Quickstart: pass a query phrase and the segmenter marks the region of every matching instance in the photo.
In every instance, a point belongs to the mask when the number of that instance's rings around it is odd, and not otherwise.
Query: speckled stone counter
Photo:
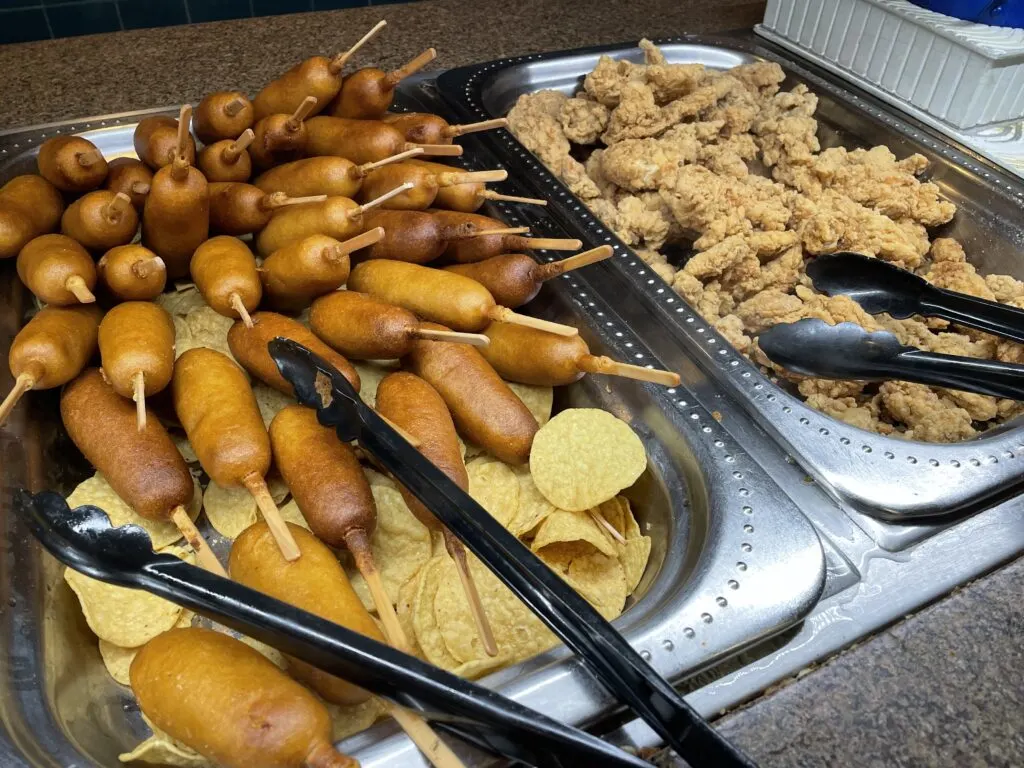
[[[251,19],[108,34],[0,47],[0,130],[54,121],[195,102],[212,89],[237,89],[251,93],[302,58],[344,49],[381,18],[388,19],[389,28],[359,54],[357,65],[396,66],[430,45],[438,49],[437,70],[499,57],[637,39],[751,27],[763,14],[764,3],[754,0],[518,0],[429,0],[421,3]],[[1024,604],[1024,560],[1019,560],[841,655],[794,682],[719,720],[717,725],[763,766],[1024,766]]]
[[[562,3],[551,0],[473,0],[432,0],[417,3],[270,17],[95,35],[60,40],[0,46],[0,129],[198,101],[211,90],[235,89],[251,93],[304,57],[344,50],[383,17],[390,26],[360,52],[355,66],[395,67],[431,45],[439,52],[433,68],[444,69],[499,57],[652,37],[752,27],[763,17],[764,2],[752,0],[571,0]]]
[[[1009,768],[1024,765],[1024,559],[1019,559],[842,654],[789,685],[716,722],[719,729],[765,768],[803,768],[812,766],[872,768],[943,766]]]

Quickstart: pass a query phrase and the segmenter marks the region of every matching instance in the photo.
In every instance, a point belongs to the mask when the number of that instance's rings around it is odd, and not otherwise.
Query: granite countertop
[[[196,102],[209,91],[230,88],[252,93],[300,59],[344,49],[382,17],[390,24],[356,59],[359,66],[395,67],[430,45],[439,50],[435,68],[442,69],[505,56],[693,32],[711,32],[750,27],[762,18],[764,3],[754,0],[572,0],[568,1],[430,0],[413,4],[250,19],[0,46],[0,67],[6,82],[0,93],[0,130],[83,117]],[[763,766],[1024,766],[1024,657],[1019,640],[1024,631],[1024,560],[1017,560],[750,704],[718,720],[716,725]]]

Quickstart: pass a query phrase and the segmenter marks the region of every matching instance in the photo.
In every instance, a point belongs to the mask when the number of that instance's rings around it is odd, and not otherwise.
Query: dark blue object
[[[1024,0],[909,0],[917,5],[942,14],[967,21],[1003,27],[1024,28]]]

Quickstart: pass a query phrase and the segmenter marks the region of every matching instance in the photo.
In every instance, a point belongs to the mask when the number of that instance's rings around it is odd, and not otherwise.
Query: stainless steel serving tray
[[[667,390],[630,381],[593,376],[559,392],[560,407],[590,405],[604,408],[628,420],[643,438],[651,468],[631,492],[643,526],[654,538],[652,560],[635,602],[615,624],[667,678],[680,681],[712,663],[798,623],[817,603],[825,581],[825,558],[816,532],[791,500],[720,424],[685,389]],[[0,432],[0,454],[3,458],[0,515],[5,545],[0,551],[0,637],[7,651],[0,659],[0,764],[7,766],[111,766],[147,732],[130,692],[108,677],[76,600],[61,578],[61,568],[39,548],[9,511],[14,487],[69,489],[90,472],[58,423],[57,392],[32,393]],[[567,723],[588,724],[615,715],[615,705],[562,647],[488,677],[484,684]],[[541,316],[577,325],[593,351],[642,364],[661,364],[640,338],[658,330],[653,324],[635,330],[605,301],[568,275],[549,284],[530,308]],[[0,184],[14,174],[34,171],[34,150],[43,139],[61,133],[81,133],[95,142],[108,157],[132,154],[132,131],[138,119],[156,111],[101,117],[0,135]],[[367,766],[426,765],[409,741],[387,722],[347,740],[344,748]],[[0,352],[6,353],[30,303],[10,264],[0,265],[1,317]],[[534,229],[556,236],[565,232],[544,210],[531,212]],[[405,108],[431,109],[424,90],[404,97]],[[489,762],[484,754],[465,752],[472,765]],[[4,365],[0,388],[10,387],[12,380]],[[512,219],[512,208],[500,207],[494,214]],[[468,155],[465,165],[482,162]],[[225,545],[210,535],[215,549]]]
[[[566,228],[589,245],[608,242],[614,246],[613,268],[626,277],[617,307],[628,322],[668,332],[711,377],[721,385],[841,503],[881,520],[901,521],[972,510],[1014,490],[1023,476],[1024,434],[1018,420],[963,443],[943,445],[901,440],[863,431],[815,411],[771,381],[741,355],[606,227],[506,130],[476,136],[534,193],[552,200],[554,212]],[[820,97],[817,115],[821,145],[855,147],[887,143],[899,157],[918,151],[931,161],[930,177],[959,208],[957,217],[940,231],[963,242],[971,260],[984,272],[1008,273],[1024,279],[1024,220],[1019,216],[1024,198],[1024,184],[864,94],[855,94],[839,82],[755,41],[750,34],[720,37],[681,37],[659,42],[670,62],[698,62],[720,70],[763,58],[778,61],[788,73],[787,87],[805,81]],[[622,45],[510,58],[447,72],[438,79],[438,88],[461,120],[476,120],[506,114],[520,94],[549,88],[572,94],[602,54],[639,62],[643,57],[639,47]],[[914,532],[897,538],[920,538]]]

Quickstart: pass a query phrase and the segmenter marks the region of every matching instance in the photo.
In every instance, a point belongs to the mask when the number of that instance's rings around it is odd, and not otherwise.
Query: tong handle
[[[1024,365],[959,356],[945,355],[915,349],[898,355],[888,371],[893,377],[924,384],[962,390],[997,397],[1024,401]]]
[[[751,766],[755,765],[700,717],[665,679],[649,666],[609,622],[433,464],[403,440],[372,410],[360,403],[359,412],[366,427],[360,436],[360,443],[475,554],[580,658],[589,671],[612,693],[649,724],[681,757],[694,766]]]
[[[934,288],[925,293],[921,301],[921,314],[938,317],[960,325],[989,333],[1019,342],[1024,343],[1024,310],[1005,304],[978,298],[970,295],[939,288]]]

